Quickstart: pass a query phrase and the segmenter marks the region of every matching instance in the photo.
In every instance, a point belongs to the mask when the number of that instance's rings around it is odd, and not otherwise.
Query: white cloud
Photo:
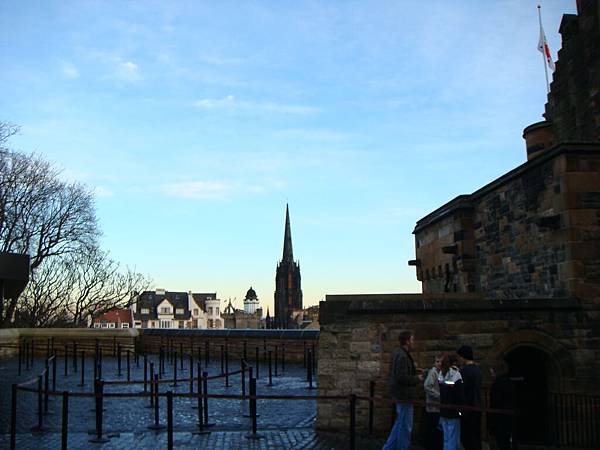
[[[61,72],[64,78],[69,79],[75,79],[79,78],[79,72],[77,68],[71,63],[67,62],[62,62],[61,67]]]
[[[163,185],[161,188],[162,192],[170,196],[190,199],[205,200],[226,199],[231,195],[235,188],[235,187],[232,183],[223,181],[187,181],[189,182],[174,183]]]
[[[318,112],[318,108],[302,105],[284,104],[273,102],[258,102],[242,100],[237,100],[232,94],[222,98],[206,98],[198,100],[193,103],[196,107],[204,109],[225,109],[251,111],[279,113],[284,114],[289,114],[306,115]]]
[[[130,82],[135,82],[140,80],[141,78],[137,64],[130,61],[123,61],[119,59],[117,61],[116,76],[121,79]]]

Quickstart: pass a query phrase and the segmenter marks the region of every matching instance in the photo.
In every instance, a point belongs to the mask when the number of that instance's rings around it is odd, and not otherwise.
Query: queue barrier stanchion
[[[263,438],[264,436],[257,434],[257,411],[256,388],[256,379],[251,377],[249,386],[250,392],[250,399],[251,397],[250,406],[250,413],[252,420],[252,430],[251,434],[247,434],[245,438],[256,440]]]
[[[144,393],[147,393],[147,380],[148,382],[147,376],[148,364],[147,357],[144,353],[144,376],[143,374],[144,382]]]
[[[209,366],[210,360],[210,344],[209,340],[206,340],[205,343],[205,366],[206,368]]]
[[[220,365],[221,375],[225,374],[224,373],[224,347],[222,344],[220,347]]]
[[[246,388],[245,387],[245,380],[246,366],[245,361],[242,357],[240,361],[241,371],[241,379],[240,377],[241,383],[241,393],[242,397],[245,397]]]
[[[78,370],[77,351],[77,342],[74,341],[73,343],[73,347],[72,362],[74,372],[77,372]]]
[[[189,358],[189,368],[190,366],[189,375],[189,393],[192,394],[194,393],[194,389],[193,385],[194,381],[194,377],[193,358],[192,353],[190,353]]]
[[[251,409],[250,404],[252,400],[249,395],[247,403],[242,400],[243,404],[244,405],[248,405],[243,407],[244,413],[243,412],[243,417],[247,418],[251,418],[250,409]],[[253,370],[252,366],[248,366],[247,370],[248,372],[248,384],[250,384],[250,381],[253,377]]]
[[[150,362],[150,401],[149,405],[146,406],[146,408],[153,408],[154,406],[154,375],[155,377],[154,368],[154,363]]]
[[[191,433],[197,435],[210,434],[211,431],[205,430],[204,416],[203,409],[203,377],[200,376],[201,365],[199,361],[197,364],[197,370],[198,374],[197,381],[197,404],[196,408],[198,409],[198,430]]]
[[[52,390],[55,391],[56,391],[56,383],[57,377],[56,378],[57,371],[57,367],[56,369],[57,364],[56,360],[57,360],[56,354],[53,354],[51,358],[52,360]]]
[[[12,384],[11,389],[11,411],[10,434],[10,450],[16,450],[16,432],[17,410],[17,384]]]
[[[180,350],[179,354],[180,358],[180,372],[181,372],[185,371],[184,366],[183,358],[184,360],[183,344],[184,343],[180,342]]]
[[[81,375],[80,384],[78,384],[78,387],[82,387],[85,386],[85,350],[82,350],[81,353]]]
[[[268,386],[272,386],[272,353],[270,349],[268,352],[268,377],[269,381]]]
[[[49,405],[49,387],[50,389],[49,380],[49,367],[47,359],[45,362],[44,379],[44,413],[46,414],[48,413]]]
[[[117,345],[117,376],[120,377],[122,376],[121,365],[121,345],[119,342]]]
[[[43,407],[42,384],[42,375],[38,375],[37,380],[37,409],[38,421],[37,425],[31,428],[32,433],[41,433],[47,430],[43,425]]]
[[[95,434],[95,437],[91,438],[88,442],[95,443],[104,443],[109,442],[109,439],[103,435],[103,397],[104,381],[100,379],[96,379],[94,383],[95,403],[95,419],[96,425],[95,430],[91,430],[91,434]]]
[[[167,442],[168,450],[173,450],[173,392],[168,390],[167,395]]]
[[[130,382],[131,380],[130,361],[130,351],[131,350],[127,349],[126,358],[127,380],[127,382]]]
[[[62,396],[62,412],[61,435],[61,450],[68,450],[68,418],[69,396],[69,391],[63,391]]]
[[[209,420],[208,397],[208,372],[204,371],[202,374],[203,382],[203,395],[204,417],[204,427],[210,427],[215,425],[214,423],[210,423]]]
[[[278,377],[278,359],[279,359],[278,355],[279,351],[278,352],[278,347],[276,344],[275,349],[274,367],[275,369],[275,377]]]
[[[147,428],[156,431],[164,429],[166,427],[160,423],[159,414],[159,390],[158,375],[154,374],[154,424],[148,426]]]
[[[229,380],[229,362],[228,353],[228,349],[226,346],[225,351],[225,387],[230,387]]]
[[[177,387],[178,386],[177,381],[177,351],[175,350],[173,354],[174,355],[173,374],[174,383],[172,385],[173,387]]]
[[[255,376],[257,380],[259,377],[260,363],[259,350],[259,346],[255,347],[255,369],[256,371]]]

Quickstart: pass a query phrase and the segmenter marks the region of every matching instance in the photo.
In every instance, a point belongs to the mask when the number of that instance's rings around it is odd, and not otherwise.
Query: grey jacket
[[[400,347],[394,350],[390,357],[390,361],[389,384],[391,397],[395,400],[415,400],[417,397],[416,390],[416,386],[419,382],[414,363],[412,357],[404,348]]]

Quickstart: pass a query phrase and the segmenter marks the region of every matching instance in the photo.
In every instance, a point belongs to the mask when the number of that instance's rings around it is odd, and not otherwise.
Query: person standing
[[[475,407],[481,407],[481,383],[482,377],[480,367],[474,363],[473,352],[472,348],[467,345],[463,345],[457,351],[461,365],[460,373],[464,384],[465,405]],[[461,416],[461,441],[465,450],[481,450],[481,411],[465,410]]]
[[[514,410],[515,400],[515,393],[513,384],[508,375],[508,366],[504,360],[499,360],[490,370],[493,381],[490,390],[490,408],[502,410]],[[513,428],[514,416],[511,415],[488,413],[488,427],[491,433],[495,438],[499,450],[511,450],[511,446]]]
[[[460,450],[460,445],[461,423],[460,419],[461,413],[457,407],[464,404],[464,390],[463,381],[460,373],[456,365],[456,358],[452,355],[447,354],[442,358],[440,371],[438,379],[440,394],[440,423],[443,433],[443,450]],[[445,408],[444,405],[450,405]]]
[[[423,380],[422,374],[419,374],[416,368],[410,352],[414,348],[415,340],[413,332],[409,331],[402,331],[399,336],[400,346],[393,351],[390,357],[389,386],[392,399],[396,404],[396,419],[389,436],[381,450],[408,450],[410,447],[411,436],[413,424],[413,408],[412,401],[416,400],[416,385]]]
[[[424,382],[424,389],[426,396],[425,433],[424,443],[426,450],[441,450],[443,443],[443,434],[439,427],[440,411],[439,405],[440,399],[440,393],[438,379],[440,371],[442,355],[438,355],[435,359],[434,367],[429,370]]]

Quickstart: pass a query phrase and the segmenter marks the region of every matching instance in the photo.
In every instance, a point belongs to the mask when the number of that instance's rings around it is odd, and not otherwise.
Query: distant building
[[[216,329],[223,328],[224,324],[220,314],[220,301],[215,293],[170,292],[163,289],[157,289],[153,291],[147,291],[135,296],[131,306],[131,310],[133,314],[135,328],[197,329]]]
[[[306,329],[320,329],[319,322],[319,306],[315,305],[304,309],[296,310],[292,311],[292,319],[295,325],[295,328]]]
[[[115,308],[93,319],[93,328],[116,329],[127,329],[133,327],[132,312],[128,309],[119,309]]]
[[[275,300],[275,316],[273,322],[273,328],[297,328],[296,322],[293,319],[292,315],[293,311],[302,309],[302,297],[300,267],[298,263],[294,261],[293,255],[289,209],[286,204],[286,216],[284,240],[283,255],[282,259],[277,266],[276,275],[276,288],[274,296]]]
[[[225,328],[232,329],[257,329],[266,328],[266,323],[263,317],[263,311],[259,304],[258,297],[252,287],[247,292],[244,301],[244,310],[234,308],[230,298],[227,306],[224,311],[222,316]]]

